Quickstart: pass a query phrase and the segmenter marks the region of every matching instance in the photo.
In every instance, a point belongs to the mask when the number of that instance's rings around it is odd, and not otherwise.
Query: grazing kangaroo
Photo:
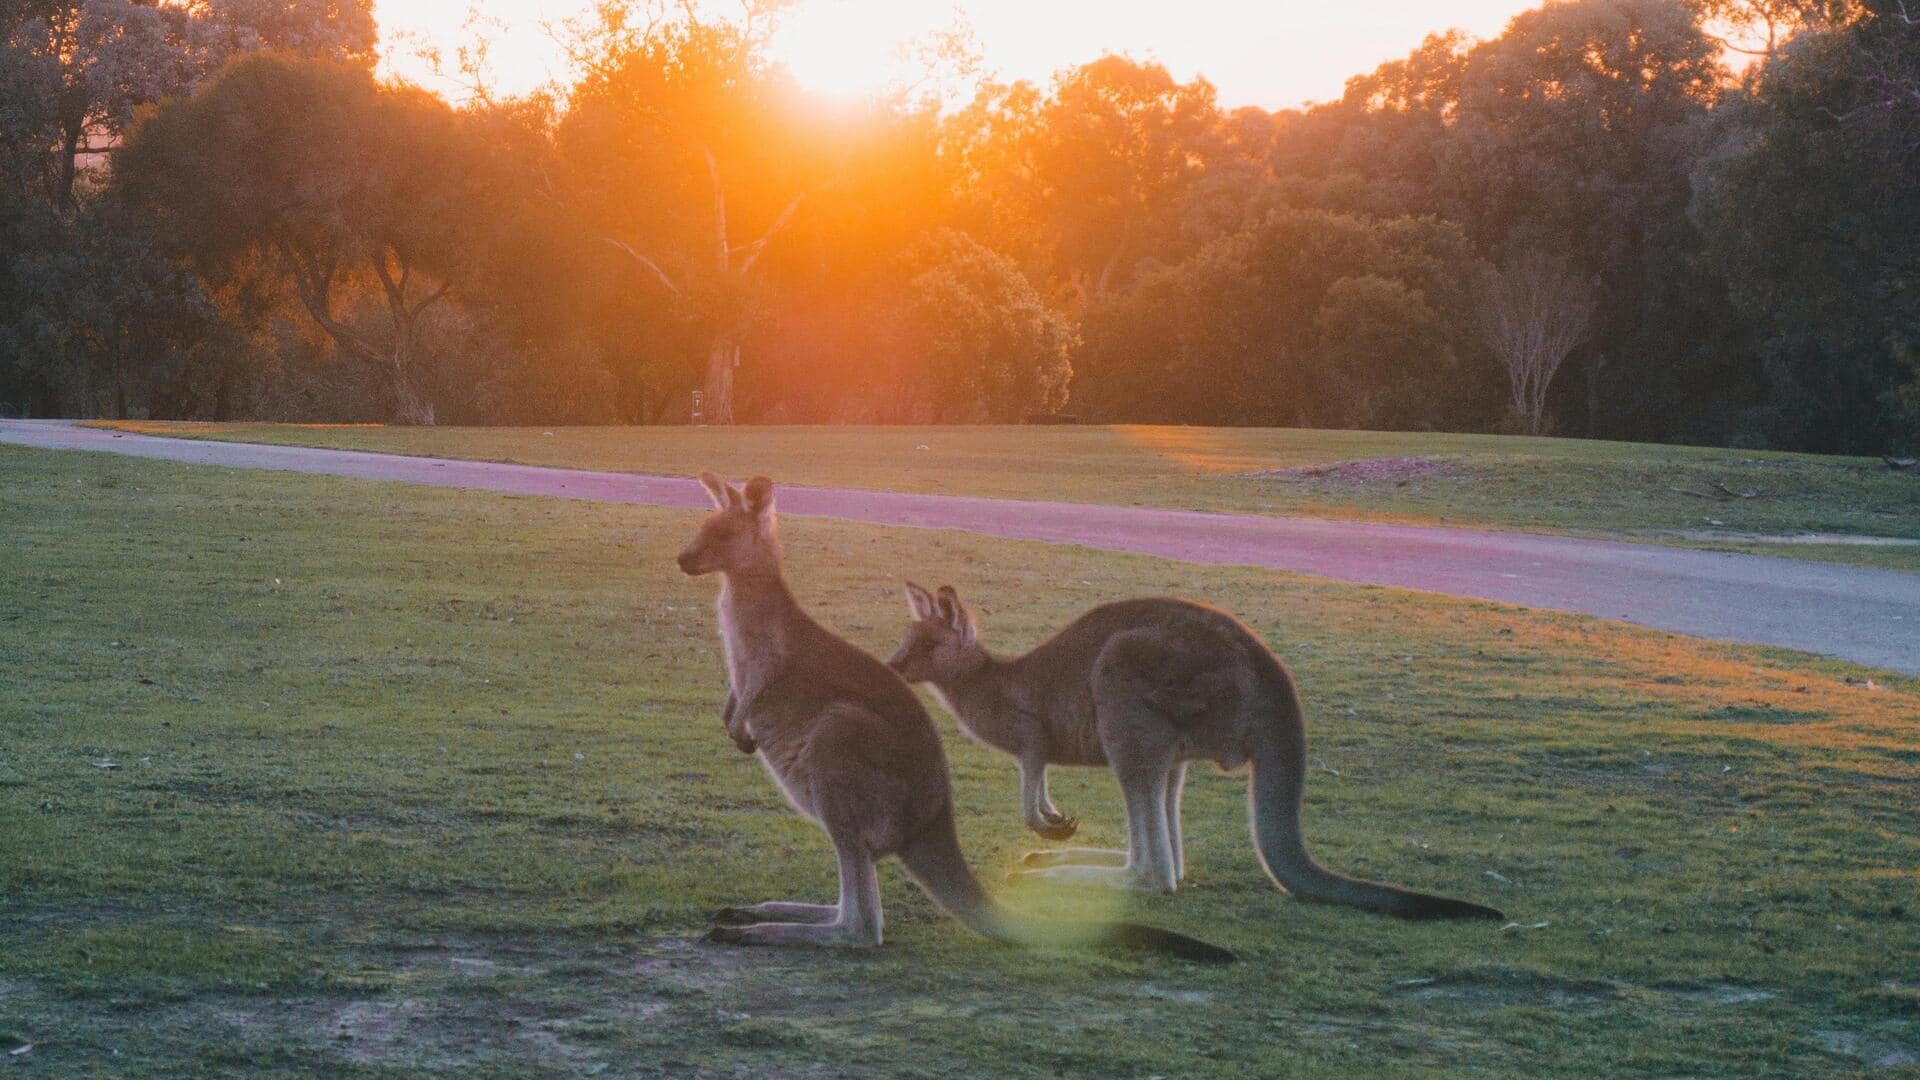
[[[965,862],[957,837],[948,769],[937,728],[911,688],[881,662],[825,629],[803,611],[783,579],[772,482],[755,476],[741,491],[704,472],[700,478],[716,507],[677,561],[687,575],[723,574],[718,610],[730,687],[724,717],[728,734],[742,752],[756,753],[793,807],[825,829],[838,855],[839,901],[831,905],[772,902],[720,911],[707,940],[724,943],[877,946],[882,942],[882,915],[875,861],[894,854],[935,903],[976,932],[999,940],[1143,949],[1206,962],[1231,962],[1229,951],[1173,932],[1124,923],[1051,935],[1007,912],[987,894]]]
[[[911,682],[929,682],[965,731],[977,741],[1014,756],[1021,772],[1024,815],[1030,828],[1047,839],[1066,839],[1078,822],[1058,812],[1047,792],[1047,765],[1111,766],[1121,786],[1128,813],[1129,850],[1073,849],[1033,852],[1024,859],[1036,876],[1107,883],[1154,891],[1173,891],[1184,874],[1179,804],[1188,760],[1210,759],[1225,773],[1251,761],[1250,814],[1256,849],[1271,878],[1302,900],[1348,905],[1413,919],[1504,918],[1492,908],[1345,876],[1325,869],[1307,853],[1299,824],[1307,755],[1303,713],[1291,676],[1277,656],[1245,625],[1224,611],[1182,599],[1152,598],[1110,603],[1091,610],[1022,657],[996,657],[981,643],[974,617],[949,585],[934,595],[912,582],[905,587],[914,621],[889,665]]]

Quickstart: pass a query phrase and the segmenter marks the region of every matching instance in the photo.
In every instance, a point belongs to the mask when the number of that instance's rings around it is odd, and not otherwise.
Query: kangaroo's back
[[[1046,711],[1049,728],[1062,745],[1100,739],[1097,729],[1101,697],[1122,699],[1140,706],[1139,716],[1156,718],[1178,731],[1192,756],[1212,758],[1226,769],[1245,761],[1256,727],[1275,704],[1292,696],[1291,679],[1278,659],[1247,626],[1225,610],[1182,598],[1148,597],[1109,603],[1090,610],[1010,665],[1013,675],[1030,686],[1054,688]]]

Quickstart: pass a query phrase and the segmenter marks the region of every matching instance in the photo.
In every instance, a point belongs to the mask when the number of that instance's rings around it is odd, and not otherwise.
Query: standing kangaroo
[[[1344,876],[1321,867],[1305,849],[1299,822],[1307,757],[1302,709],[1289,671],[1251,630],[1228,613],[1196,602],[1162,597],[1105,604],[1080,617],[1027,654],[1011,659],[995,656],[981,643],[974,617],[949,585],[935,596],[909,582],[906,587],[914,622],[889,665],[909,681],[930,683],[970,737],[1015,757],[1021,774],[1024,813],[1030,829],[1051,840],[1071,837],[1078,821],[1059,813],[1046,792],[1047,765],[1111,766],[1121,786],[1128,813],[1129,850],[1073,849],[1033,852],[1024,859],[1036,876],[1103,882],[1154,891],[1173,891],[1184,874],[1179,802],[1188,760],[1205,759],[1230,772],[1251,760],[1250,815],[1256,850],[1272,879],[1302,900],[1348,905],[1413,919],[1504,918],[1492,908]]]
[[[707,940],[723,943],[876,946],[882,942],[882,914],[875,861],[894,854],[935,903],[974,931],[996,939],[1034,944],[1060,940],[1015,917],[990,898],[968,867],[957,840],[949,775],[938,730],[911,688],[884,664],[822,627],[803,611],[783,579],[772,482],[763,476],[750,479],[743,492],[704,472],[700,478],[716,508],[677,561],[687,575],[723,574],[718,610],[730,687],[724,715],[727,732],[742,752],[756,753],[793,807],[825,829],[837,853],[840,885],[837,905],[768,902],[719,911]],[[1152,950],[1208,962],[1231,962],[1234,954],[1196,939],[1154,928],[1124,923],[1070,933],[1059,943]]]

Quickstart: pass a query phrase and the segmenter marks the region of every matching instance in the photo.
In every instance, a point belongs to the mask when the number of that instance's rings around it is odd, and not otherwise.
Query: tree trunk
[[[409,425],[433,426],[436,422],[432,404],[417,391],[401,366],[396,361],[391,372],[390,383],[395,405],[395,418],[398,423]]]
[[[704,397],[703,405],[705,421],[710,424],[729,425],[734,424],[734,377],[740,358],[741,346],[733,334],[722,334],[716,338],[710,347],[708,365],[703,387]]]
[[[57,205],[62,209],[75,209],[77,205],[73,192],[77,174],[77,159],[85,128],[81,126],[70,128],[66,131],[61,151],[62,157],[58,183],[59,189],[55,194]]]
[[[409,375],[414,347],[417,310],[409,308],[405,301],[405,277],[396,285],[388,284],[393,337],[391,350],[386,359],[388,382],[393,395],[396,422],[407,425],[434,426],[435,417],[431,403],[420,394]],[[383,284],[387,284],[387,276],[381,266]]]
[[[1606,358],[1604,354],[1596,352],[1592,366],[1588,373],[1587,388],[1587,430],[1583,433],[1589,437],[1599,436],[1603,428],[1600,423],[1604,373],[1606,366]]]
[[[391,357],[389,369],[389,382],[395,405],[395,418],[398,423],[410,425],[433,426],[436,422],[432,404],[420,394],[408,375],[411,332],[410,319],[396,327],[397,342]]]

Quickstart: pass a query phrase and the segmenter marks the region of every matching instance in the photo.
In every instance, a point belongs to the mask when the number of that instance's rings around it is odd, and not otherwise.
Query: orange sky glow
[[[978,45],[987,72],[1002,80],[1027,79],[1044,83],[1052,72],[1113,52],[1160,60],[1181,80],[1202,74],[1215,84],[1223,105],[1279,108],[1338,97],[1347,78],[1407,52],[1429,32],[1456,26],[1477,37],[1497,34],[1511,16],[1537,4],[1519,0],[1456,0],[1438,5],[1409,0],[1354,0],[1338,5],[1310,0],[1158,0],[803,0],[785,19],[773,49],[803,84],[823,93],[854,96],[876,89],[900,74],[899,43],[965,21]],[[561,51],[542,27],[584,10],[585,0],[481,0],[477,8],[491,25],[493,82],[498,90],[515,94],[568,75]],[[468,10],[445,0],[375,0],[388,72],[457,97],[459,88],[435,78],[418,53],[421,45],[437,45],[449,54],[462,39]]]

